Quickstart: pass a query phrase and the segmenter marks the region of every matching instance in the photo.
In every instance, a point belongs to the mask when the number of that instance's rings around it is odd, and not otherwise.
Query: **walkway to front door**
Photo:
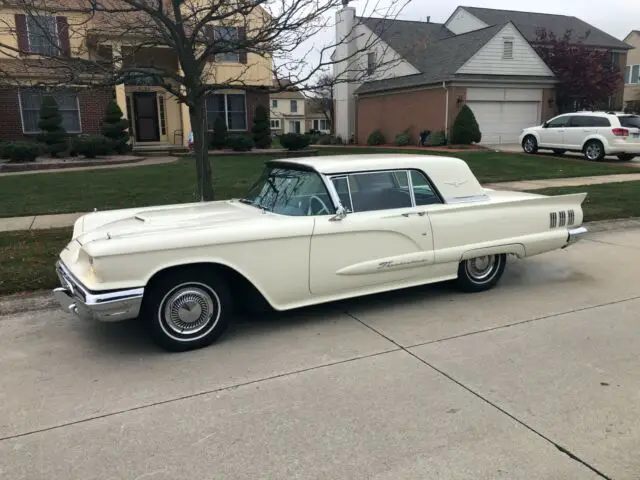
[[[136,142],[152,142],[160,140],[160,133],[158,117],[158,109],[157,96],[156,92],[133,92],[133,99],[135,130]]]

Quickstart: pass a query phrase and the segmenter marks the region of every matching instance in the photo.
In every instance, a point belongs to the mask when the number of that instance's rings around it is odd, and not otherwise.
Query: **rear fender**
[[[463,253],[460,258],[460,261],[462,261],[483,256],[505,254],[511,254],[515,255],[519,258],[524,258],[526,255],[525,247],[521,244],[507,244],[503,245],[499,245],[469,250]]]

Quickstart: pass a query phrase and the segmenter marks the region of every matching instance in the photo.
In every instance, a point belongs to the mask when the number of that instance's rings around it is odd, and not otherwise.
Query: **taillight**
[[[629,130],[625,128],[613,128],[612,131],[613,135],[616,136],[621,137],[625,137],[629,136]]]

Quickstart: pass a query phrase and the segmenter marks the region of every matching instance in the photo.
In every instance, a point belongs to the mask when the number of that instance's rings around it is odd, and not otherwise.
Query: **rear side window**
[[[634,115],[631,115],[627,116],[618,116],[618,118],[622,127],[631,128],[640,128],[640,116]]]
[[[595,116],[590,116],[576,115],[571,117],[569,127],[606,127],[611,126],[609,119],[605,117]]]

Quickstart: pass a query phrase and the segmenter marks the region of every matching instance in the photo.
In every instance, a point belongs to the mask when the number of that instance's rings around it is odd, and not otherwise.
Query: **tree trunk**
[[[189,111],[194,139],[194,145],[195,163],[197,171],[198,193],[198,198],[202,201],[210,201],[214,200],[214,193],[212,179],[212,170],[208,155],[208,139],[206,121],[206,114],[202,99],[189,105]]]

